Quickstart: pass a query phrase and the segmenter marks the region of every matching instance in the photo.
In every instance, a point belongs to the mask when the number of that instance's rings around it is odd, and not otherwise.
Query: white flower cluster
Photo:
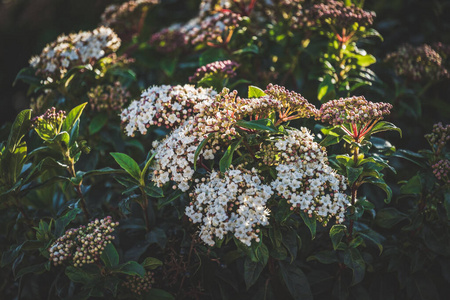
[[[247,246],[251,245],[252,240],[259,242],[259,230],[258,226],[265,226],[269,224],[268,217],[270,212],[266,207],[266,203],[273,193],[272,189],[267,185],[263,184],[255,168],[250,171],[243,169],[230,169],[223,174],[223,176],[216,172],[212,172],[205,182],[198,184],[193,193],[190,194],[192,201],[186,209],[185,213],[193,223],[200,223],[200,238],[207,244],[211,246],[215,245],[215,238],[222,239],[228,233],[232,233],[239,240]]]
[[[35,68],[38,72],[50,77],[50,81],[60,79],[67,71],[75,66],[88,63],[92,65],[101,58],[117,51],[121,44],[120,38],[116,35],[112,29],[102,26],[92,31],[87,31],[65,35],[61,35],[53,42],[45,47],[40,55],[32,57],[29,62],[31,67]]]
[[[129,136],[133,136],[134,132],[138,129],[141,134],[145,135],[148,127],[152,125],[165,126],[172,129],[177,127],[187,119],[193,112],[194,105],[204,101],[211,101],[217,93],[213,89],[196,88],[192,85],[179,85],[175,86],[165,85],[160,86],[154,86],[142,92],[140,99],[132,102],[129,107],[122,111],[121,116],[122,123],[127,123],[126,127],[126,131]]]
[[[199,144],[203,141],[203,137],[197,138],[189,133],[193,128],[193,124],[192,120],[189,120],[175,130],[164,140],[157,145],[156,150],[154,172],[152,179],[156,184],[157,186],[161,187],[171,180],[175,182],[180,190],[185,191],[189,189],[192,178],[194,174],[194,158],[195,152]],[[200,152],[204,159],[214,159],[214,149],[206,147]]]
[[[271,187],[282,197],[292,205],[292,209],[300,209],[309,215],[309,217],[314,217],[325,225],[334,215],[338,223],[343,222],[346,207],[350,205],[349,197],[341,191],[346,190],[346,178],[336,173],[328,164],[325,149],[313,141],[313,137],[306,128],[302,128],[302,130],[295,131],[291,131],[285,140],[281,140],[275,143],[275,147],[281,151],[289,149],[298,149],[297,155],[293,156],[294,153],[281,164],[276,167],[277,173],[277,179],[271,183]]]

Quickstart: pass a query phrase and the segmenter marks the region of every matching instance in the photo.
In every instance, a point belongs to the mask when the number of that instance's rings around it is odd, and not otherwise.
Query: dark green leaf
[[[313,296],[310,287],[310,285],[306,276],[301,269],[299,263],[290,264],[281,260],[279,263],[280,268],[280,272],[285,283],[290,293],[294,300],[312,300]]]
[[[337,250],[338,248],[339,243],[341,242],[343,237],[346,236],[347,228],[345,225],[333,225],[331,229],[330,230],[329,235],[331,239],[333,246],[334,250]]]
[[[254,86],[249,86],[248,89],[248,98],[259,98],[265,96],[266,96],[266,94],[263,90],[258,87]]]
[[[145,177],[148,169],[152,162],[156,154],[156,151],[155,151],[151,154],[151,156],[149,152],[148,154],[143,170],[142,168],[141,177],[140,176],[142,184],[145,180]]]
[[[68,266],[65,271],[66,276],[72,281],[75,282],[85,284],[92,284],[92,282],[96,280],[100,275],[101,274],[97,274],[94,272],[89,272],[84,270],[84,269],[71,266]]]
[[[25,275],[28,274],[32,273],[37,274],[41,274],[45,272],[46,270],[46,266],[45,268],[46,263],[47,262],[35,265],[25,267],[21,269],[16,273],[15,278],[16,280]]]
[[[353,271],[352,285],[355,285],[363,280],[365,273],[365,263],[358,249],[354,248],[347,248],[344,252],[344,264],[348,267]]]
[[[167,242],[167,238],[166,234],[164,230],[160,228],[154,228],[154,229],[147,233],[145,237],[146,241],[150,242],[148,243],[153,243],[158,244],[163,250],[165,247]]]
[[[314,239],[316,234],[316,220],[314,216],[313,216],[310,218],[305,212],[301,211],[300,210],[300,215],[303,220],[305,224],[309,229],[311,233],[312,239]]]
[[[401,138],[402,135],[402,132],[400,128],[397,127],[393,124],[389,122],[385,121],[379,121],[372,129],[370,133],[372,134],[385,131],[389,131],[394,130],[398,132],[399,132]]]
[[[158,199],[158,209],[159,209],[168,204],[179,198],[179,197],[185,193],[180,190],[175,190],[173,193],[166,197],[161,199]]]
[[[129,261],[127,262],[117,266],[114,268],[114,272],[121,273],[129,275],[137,275],[143,277],[144,277],[146,272],[144,267],[138,263],[134,261]]]
[[[422,192],[422,186],[419,173],[408,180],[408,182],[402,186],[401,185],[400,192],[403,194],[421,194]]]
[[[219,48],[209,48],[200,55],[199,61],[199,65],[202,66],[206,65],[213,62],[229,59],[229,57],[223,49]]]
[[[140,181],[140,175],[141,171],[138,164],[129,156],[123,153],[115,152],[110,153],[110,154],[121,167],[126,171],[134,178],[139,181]]]
[[[384,190],[387,196],[387,197],[384,201],[389,204],[392,198],[392,191],[391,189],[385,182],[382,178],[368,177],[369,178],[365,178],[363,182],[370,183]]]
[[[297,256],[298,248],[298,236],[295,230],[291,229],[292,230],[283,231],[282,234],[282,244],[285,246],[289,253],[291,257],[291,263],[294,261]]]
[[[86,102],[82,104],[77,106],[70,111],[67,115],[62,125],[61,131],[63,131],[70,132],[72,128],[80,117],[87,103],[88,102]]]
[[[246,286],[247,290],[257,281],[261,273],[265,266],[261,262],[257,262],[251,261],[253,260],[248,257],[247,256],[244,262],[244,279]]]
[[[152,181],[151,183],[145,186],[144,189],[145,193],[150,197],[155,198],[160,198],[164,197],[163,190],[157,186],[156,187]]]
[[[15,85],[18,80],[20,80],[31,85],[40,85],[42,79],[37,76],[36,75],[36,71],[35,69],[30,67],[26,67],[26,68],[21,69],[17,75],[13,83],[13,87]]]
[[[338,257],[337,259],[336,253],[335,251],[327,250],[323,251],[322,251],[315,253],[317,254],[312,255],[307,258],[307,261],[316,260],[317,260],[321,263],[326,264],[330,264],[339,262]]]
[[[392,228],[394,226],[400,222],[407,219],[408,217],[407,215],[399,211],[395,208],[391,207],[387,208],[385,208],[380,210],[377,214],[375,218],[375,223],[380,227],[388,229]]]
[[[55,233],[54,233],[56,237],[60,237],[69,223],[73,221],[80,212],[81,214],[81,209],[77,208],[73,208],[75,209],[70,209],[66,214],[56,219],[55,224]]]
[[[450,219],[450,190],[448,190],[444,192],[444,206],[447,213],[447,217],[449,221]]]
[[[108,120],[108,115],[104,113],[99,113],[101,114],[96,115],[91,121],[88,129],[90,134],[92,135],[100,131],[103,127],[103,126],[107,124]]]
[[[110,268],[111,267],[117,266],[119,262],[119,255],[115,247],[112,243],[108,243],[105,247],[100,257],[106,267]]]
[[[234,152],[239,146],[243,139],[242,136],[240,139],[234,142],[229,146],[228,147],[224,154],[219,163],[220,169],[221,172],[225,172],[230,166],[232,162]]]
[[[363,172],[363,167],[355,168],[347,166],[346,165],[347,176],[350,187],[351,186],[355,183]]]

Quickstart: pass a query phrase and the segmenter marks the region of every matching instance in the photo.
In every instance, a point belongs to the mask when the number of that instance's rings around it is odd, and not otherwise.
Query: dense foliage
[[[6,140],[0,145],[0,207],[1,295],[6,299],[440,299],[444,299],[450,279],[450,155],[448,151],[450,128],[443,117],[450,107],[433,88],[449,80],[450,47],[436,40],[422,45],[399,44],[396,51],[379,58],[373,54],[384,38],[374,29],[377,14],[364,8],[364,1],[310,0],[218,0],[190,1],[196,12],[183,18],[170,17],[170,6],[155,0],[134,0],[106,7],[95,29],[61,34],[30,59],[29,66],[19,72],[15,82],[27,83],[30,108],[20,112],[12,123],[1,128]],[[413,139],[425,139],[429,144],[425,150],[407,149]],[[431,123],[423,114],[423,106],[440,108]],[[416,134],[424,129],[428,133],[423,137]]]

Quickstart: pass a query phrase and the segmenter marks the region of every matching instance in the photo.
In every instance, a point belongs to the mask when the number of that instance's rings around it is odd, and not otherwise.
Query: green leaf
[[[239,55],[247,53],[251,53],[258,54],[259,52],[259,47],[253,44],[251,45],[246,47],[242,49],[237,50],[233,52],[233,55]]]
[[[416,175],[409,179],[407,183],[402,186],[401,185],[400,192],[403,194],[417,194],[417,195],[422,193],[422,189],[423,189],[419,174],[416,174]]]
[[[15,86],[16,82],[20,80],[31,85],[40,85],[41,83],[41,78],[40,78],[36,75],[36,71],[34,68],[28,67],[24,67],[26,68],[21,69],[17,75],[12,85]]]
[[[67,213],[55,220],[55,231],[54,233],[56,237],[61,237],[65,229],[76,217],[80,212],[81,214],[81,209],[77,208],[73,208],[75,209],[70,209]]]
[[[367,67],[375,63],[376,63],[376,59],[373,55],[369,54],[365,54],[367,55],[353,55],[353,57],[357,59],[357,64],[361,66],[362,67]]]
[[[371,242],[377,246],[380,252],[379,254],[381,255],[383,251],[383,247],[382,243],[385,239],[382,235],[376,232],[369,228],[368,230],[363,231],[359,231],[358,230],[357,235],[361,236],[364,240],[369,241]]]
[[[155,185],[152,181],[151,183],[145,186],[144,189],[145,193],[150,197],[155,198],[160,198],[164,197],[163,190]]]
[[[444,193],[444,206],[447,213],[447,217],[449,221],[450,219],[450,190],[446,190]]]
[[[265,266],[262,262],[255,262],[251,259],[247,256],[244,262],[244,279],[246,286],[247,291],[250,287],[254,285],[260,276],[261,273]]]
[[[332,78],[331,76],[327,74],[320,83],[318,87],[318,100],[321,101],[325,102],[335,97],[336,93],[335,88],[332,82]]]
[[[99,278],[100,274],[98,273],[93,272],[89,272],[81,268],[74,267],[72,266],[68,266],[65,271],[65,274],[71,281],[84,284],[86,285],[88,284],[92,284],[95,280]]]
[[[249,86],[248,89],[248,98],[259,98],[265,96],[266,96],[266,94],[263,90],[258,87],[254,86]]]
[[[269,132],[277,133],[279,132],[278,130],[270,119],[262,119],[258,120],[248,121],[243,120],[236,122],[235,125],[236,126],[254,130],[270,131]]]
[[[333,249],[335,250],[339,249],[338,248],[339,243],[341,243],[343,237],[346,236],[347,228],[345,225],[333,225],[331,229],[330,230],[329,235],[331,239],[333,245]]]
[[[200,153],[207,143],[214,135],[215,133],[212,132],[200,143],[196,150],[194,154],[194,170],[196,170],[197,161],[200,154]]]
[[[389,229],[391,228],[402,221],[408,219],[408,216],[405,214],[392,207],[388,207],[388,208],[381,209],[377,214],[375,218],[375,224],[383,228]]]
[[[341,136],[337,136],[327,135],[320,143],[321,146],[326,147],[336,144],[338,144],[342,139],[342,137]]]
[[[402,130],[391,123],[386,121],[379,121],[372,129],[370,132],[370,134],[378,133],[379,132],[395,130],[395,131],[399,132],[401,138],[402,136]]]
[[[173,296],[169,293],[163,290],[155,288],[151,288],[144,296],[143,299],[146,300],[175,300],[175,297]]]
[[[114,169],[109,167],[105,167],[105,168],[94,170],[88,171],[83,173],[83,178],[86,178],[90,176],[102,175],[111,174],[124,174],[125,172],[124,170],[120,169]]]
[[[222,172],[225,172],[230,166],[232,162],[234,152],[238,147],[242,141],[243,140],[242,136],[241,138],[233,143],[229,146],[228,147],[223,156],[220,160],[219,164],[221,173]]]
[[[298,251],[299,246],[298,245],[298,241],[299,237],[296,232],[295,230],[291,229],[292,230],[284,231],[282,233],[282,243],[288,251],[290,255],[291,259],[291,263],[296,259]]]
[[[43,263],[25,267],[19,270],[15,275],[15,280],[16,280],[27,274],[33,273],[36,274],[41,274],[47,271],[45,266],[47,262]]]
[[[140,177],[141,171],[138,164],[129,156],[123,153],[115,152],[110,153],[110,154],[120,166],[121,167],[136,180],[140,181]]]
[[[167,241],[167,236],[164,230],[160,228],[155,228],[153,229],[145,235],[145,239],[150,243],[156,244],[160,246],[163,250],[165,248]]]
[[[351,269],[352,269],[353,273],[352,281],[352,285],[355,285],[362,281],[364,277],[365,273],[365,262],[360,253],[358,249],[354,248],[347,248],[344,252],[344,264]]]
[[[299,213],[305,224],[309,229],[311,233],[312,239],[314,239],[316,234],[316,220],[314,216],[313,216],[310,218],[305,212],[301,211]]]
[[[142,264],[144,268],[152,270],[156,269],[158,267],[163,265],[162,261],[159,260],[159,259],[151,257],[147,257]]]
[[[20,112],[16,117],[11,127],[8,139],[6,145],[6,150],[13,154],[17,145],[21,144],[21,140],[28,131],[31,126],[31,109],[27,109]]]
[[[80,117],[87,103],[87,102],[84,103],[79,105],[72,109],[67,115],[62,125],[61,131],[63,131],[70,132],[72,128]]]
[[[156,151],[151,154],[149,153],[148,153],[146,161],[143,169],[142,170],[140,178],[142,184],[144,183],[146,174],[148,169],[152,162],[156,154]]]
[[[137,275],[143,277],[145,276],[145,268],[141,265],[135,261],[129,261],[127,262],[117,266],[112,270],[117,273],[121,273],[129,275]]]
[[[99,113],[101,114],[96,115],[91,121],[88,129],[90,134],[92,135],[98,132],[107,124],[108,120],[108,115],[104,113]]]
[[[119,255],[115,247],[112,243],[108,243],[105,247],[100,257],[104,264],[108,268],[117,266],[119,263]]]
[[[225,51],[223,49],[219,48],[209,48],[201,54],[199,58],[199,65],[202,66],[206,65],[213,62],[229,59],[229,57]]]
[[[317,253],[308,257],[307,260],[308,261],[316,260],[323,264],[327,264],[338,263],[339,261],[338,259],[335,251],[328,250],[324,250],[324,251],[317,252]]]
[[[175,59],[171,57],[166,57],[160,61],[160,66],[163,71],[168,77],[172,77],[176,69],[177,63],[177,59]]]
[[[291,264],[283,261],[279,261],[280,272],[285,283],[290,293],[294,300],[312,300],[313,296],[310,287],[310,285],[306,276],[303,271],[302,271],[298,262]]]
[[[352,186],[358,179],[363,172],[364,167],[355,168],[347,166],[346,167],[347,173],[347,177],[349,182],[349,186]]]
[[[368,183],[370,183],[384,190],[387,196],[387,197],[384,201],[389,204],[392,198],[392,191],[391,189],[385,182],[382,178],[368,177],[369,178],[365,178],[363,182]]]
[[[179,197],[185,193],[180,190],[175,190],[174,192],[165,198],[161,199],[158,199],[158,209],[159,209],[168,204],[179,198]]]

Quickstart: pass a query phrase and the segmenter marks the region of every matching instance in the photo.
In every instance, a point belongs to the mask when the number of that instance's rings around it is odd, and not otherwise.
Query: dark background
[[[27,85],[21,82],[13,86],[14,78],[22,68],[28,66],[28,61],[32,55],[39,54],[46,44],[55,40],[57,36],[63,33],[77,32],[81,30],[91,30],[98,26],[100,16],[106,6],[113,3],[120,3],[125,1],[97,0],[0,0],[0,111],[1,117],[0,125],[13,121],[15,116],[19,111],[28,107]],[[450,44],[450,0],[378,0],[365,2],[364,9],[376,11],[375,28],[384,36],[384,42],[380,43],[373,53],[380,61],[388,52],[396,50],[401,43],[410,43],[414,45],[425,43],[441,42]],[[198,3],[198,0],[161,0],[165,4],[179,10],[186,6],[186,2]],[[437,87],[443,89],[443,101],[448,101],[446,84]],[[178,15],[183,12],[178,11]]]

